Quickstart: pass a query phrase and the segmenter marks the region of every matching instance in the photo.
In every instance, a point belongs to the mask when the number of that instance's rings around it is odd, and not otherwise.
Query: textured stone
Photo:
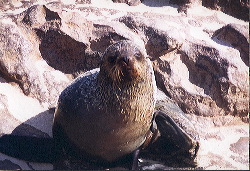
[[[234,47],[235,48],[240,51],[240,56],[245,64],[248,66],[249,66],[249,36],[248,29],[243,27],[239,27],[238,25],[233,24],[229,24],[215,31],[212,37],[213,40],[218,41],[218,43],[219,43]]]
[[[178,11],[187,13],[187,10],[198,5],[201,5],[208,8],[215,10],[221,11],[227,14],[242,20],[249,21],[249,1],[245,0],[235,0],[231,1],[225,0],[212,0],[214,1],[208,0],[170,0],[169,3],[171,4],[175,4],[179,5]]]
[[[240,138],[236,143],[232,144],[231,145],[230,149],[236,153],[244,155],[248,156],[246,155],[250,152],[248,150],[249,148],[249,138],[247,137],[240,137]]]
[[[245,0],[235,0],[231,1],[223,0],[218,0],[214,1],[208,0],[202,0],[202,5],[209,8],[222,11],[237,18],[242,19],[246,21],[249,21],[249,1]]]
[[[20,23],[17,18],[17,22],[9,18],[1,20],[1,48],[0,52],[2,55],[0,59],[0,69],[1,75],[7,79],[15,82],[19,84],[25,94],[39,99],[41,103],[47,103],[44,105],[54,106],[56,102],[58,94],[67,84],[69,80],[63,75],[58,71],[53,71],[53,69],[47,65],[47,63],[41,58],[39,50],[39,42],[38,38],[31,29],[26,27],[21,23]],[[55,87],[56,83],[59,86]]]
[[[222,43],[214,44],[214,42],[209,41],[210,37],[198,30],[193,30],[190,26],[185,24],[183,20],[177,20],[173,17],[166,15],[164,19],[168,18],[169,23],[173,21],[183,26],[178,28],[179,32],[184,33],[185,36],[177,33],[173,26],[166,23],[158,16],[151,15],[146,18],[139,16],[125,16],[119,19],[131,29],[138,33],[144,39],[147,52],[152,57],[155,70],[157,84],[162,90],[178,103],[181,108],[187,113],[195,113],[198,115],[210,116],[230,114],[244,116],[248,114],[248,80],[248,69],[246,55],[249,51],[246,51],[247,43],[248,38],[246,34],[240,34],[240,32],[236,32],[237,37],[230,38],[230,34],[227,34],[227,38],[237,43],[233,46],[240,51],[238,51],[233,48],[220,48]],[[202,34],[199,36],[204,36],[203,40],[196,39],[193,34]],[[246,32],[247,28],[241,27],[241,32]],[[154,21],[149,19],[154,17]],[[219,30],[215,32],[216,36]],[[198,24],[197,28],[201,27]],[[241,68],[238,70],[234,68]],[[218,20],[218,18],[213,20]],[[164,23],[160,25],[159,23]]]
[[[0,122],[0,135],[7,134],[13,133],[12,132],[16,127],[22,123],[12,116],[8,110],[8,105],[7,107],[8,103],[7,105],[8,102],[6,96],[2,94],[0,94],[0,119],[1,117]]]
[[[139,0],[112,0],[113,2],[118,3],[125,3],[131,6],[135,6],[141,3],[141,1]]]
[[[245,153],[240,149],[246,148],[247,139],[240,140],[240,137],[249,137],[249,115],[249,34],[249,23],[235,18],[244,17],[249,13],[244,11],[248,6],[248,2],[228,1],[229,5],[223,1],[202,1],[202,5],[214,9],[220,10],[225,13],[202,7],[200,0],[187,0],[166,2],[151,0],[145,0],[137,6],[115,3],[110,0],[74,1],[40,1],[33,0],[29,1],[0,1],[0,134],[14,133],[21,135],[35,135],[43,137],[51,136],[51,126],[53,118],[53,112],[51,108],[55,107],[60,92],[78,75],[88,70],[98,67],[104,50],[111,44],[117,41],[127,39],[144,46],[153,63],[157,84],[170,99],[176,105],[190,118],[201,138],[201,153],[198,157],[198,166],[207,169],[249,169],[249,153]],[[150,169],[164,168],[169,169],[168,165],[141,159],[141,168]],[[23,169],[27,169],[27,163],[19,166]],[[179,12],[184,10],[185,14]]]

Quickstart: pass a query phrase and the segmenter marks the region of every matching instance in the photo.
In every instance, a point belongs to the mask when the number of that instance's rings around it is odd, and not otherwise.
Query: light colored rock
[[[151,14],[146,18],[142,16],[124,16],[118,20],[126,24],[129,28],[142,35],[148,54],[154,58],[154,63],[156,74],[156,79],[159,87],[164,90],[171,98],[175,100],[186,113],[195,113],[198,115],[210,116],[230,114],[244,116],[248,115],[248,89],[249,85],[248,78],[248,67],[245,62],[247,59],[241,56],[248,56],[246,51],[240,50],[240,52],[234,48],[214,41],[209,34],[204,31],[208,29],[203,21],[211,17],[214,22],[223,23],[224,21],[217,17],[213,17],[213,14],[206,16],[198,16],[202,20],[195,23],[189,18],[174,17],[170,15],[157,15]],[[237,42],[243,38],[245,46],[248,46],[247,38],[238,32],[238,34],[242,35],[241,39],[234,40]],[[242,30],[247,31],[246,25],[241,27]],[[169,22],[163,22],[167,17]],[[239,27],[243,23],[239,21]],[[243,48],[237,46],[239,50]],[[168,53],[175,49],[172,53]],[[207,11],[205,8],[203,12]],[[190,16],[195,15],[191,13]],[[160,18],[164,16],[166,18]]]
[[[0,44],[1,48],[0,52],[2,55],[0,59],[1,67],[1,72],[3,76],[19,84],[24,93],[25,94],[36,98],[46,107],[51,107],[55,106],[59,93],[64,89],[69,82],[69,80],[66,76],[59,72],[54,72],[55,70],[48,65],[45,60],[42,59],[41,54],[39,50],[39,41],[37,36],[32,28],[27,28],[23,23],[19,21],[19,18],[16,20],[9,18],[4,18],[0,21],[1,23],[0,29],[1,31],[1,42]],[[29,22],[30,26],[36,25],[36,19],[31,18],[35,20]],[[35,13],[35,11],[30,10],[30,11]],[[58,86],[55,87],[56,83]],[[38,18],[39,22],[41,20]]]
[[[131,6],[120,3],[114,3],[110,0],[74,1],[45,1],[35,0],[33,1],[4,1],[0,6],[0,124],[0,134],[14,133],[21,135],[35,135],[45,137],[51,136],[51,127],[53,116],[53,110],[48,109],[55,107],[60,92],[78,75],[88,70],[98,67],[103,51],[111,44],[119,40],[129,39],[146,48],[147,53],[151,57],[154,67],[157,84],[191,119],[201,138],[201,148],[197,165],[206,169],[249,169],[249,153],[245,153],[249,137],[248,124],[241,122],[249,122],[249,50],[248,23],[225,14],[219,11],[210,10],[201,6],[199,1],[185,1],[187,4],[199,2],[195,5],[187,6],[183,13],[178,10],[179,6],[171,5],[166,1],[159,1],[145,0],[137,6]],[[7,157],[1,154],[0,159],[5,165],[5,159],[17,164],[23,169],[52,169],[51,165],[44,166],[34,163],[31,167],[25,162]],[[158,162],[147,163],[143,158],[141,167],[147,169],[168,168]]]
[[[209,170],[232,169],[247,169],[249,162],[249,137],[248,124],[237,124],[239,125],[223,126],[211,128],[211,127],[206,129],[210,131],[204,131],[204,133],[200,140],[201,143],[200,152],[198,156],[199,166]],[[239,151],[241,151],[240,153],[239,155]]]
[[[125,3],[131,6],[135,6],[141,3],[141,1],[139,0],[112,0],[113,2],[118,3]]]

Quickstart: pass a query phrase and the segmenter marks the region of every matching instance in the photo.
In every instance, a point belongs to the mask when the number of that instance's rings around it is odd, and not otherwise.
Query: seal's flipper
[[[55,157],[54,146],[54,142],[52,138],[42,138],[27,136],[22,136],[7,134],[0,137],[0,152],[7,155],[20,159],[27,161],[36,162],[40,162],[51,163],[54,161]]]
[[[157,124],[157,126],[161,135],[161,137],[167,141],[172,142],[173,144],[181,149],[181,151],[189,153],[191,159],[195,159],[199,148],[199,144],[197,140],[193,139],[193,137],[186,133],[184,129],[170,117],[165,113],[159,112],[158,112],[155,119]]]
[[[197,155],[199,148],[199,136],[197,131],[192,123],[187,117],[183,111],[167,97],[165,95],[165,98],[158,100],[160,99],[157,100],[155,110],[156,108],[155,117],[155,121],[158,129],[161,135],[159,140],[157,141],[161,141],[164,143],[168,143],[172,144],[174,148],[176,148],[173,154],[174,155],[178,157],[176,158],[182,158],[183,161],[189,164],[194,166],[197,165],[196,160]]]
[[[136,149],[133,153],[132,165],[130,169],[133,170],[138,170],[138,165],[139,159],[138,161],[139,157],[140,149]]]

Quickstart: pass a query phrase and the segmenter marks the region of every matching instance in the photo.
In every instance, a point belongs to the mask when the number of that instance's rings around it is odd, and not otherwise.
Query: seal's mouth
[[[123,57],[121,57],[117,62],[117,64],[120,69],[121,70],[124,77],[131,78],[131,79],[136,77],[137,76],[136,72],[135,63],[136,62],[133,57],[127,56]]]
[[[135,64],[136,62],[134,58],[133,57],[125,56],[123,57],[119,57],[121,58],[117,59],[116,64],[112,67],[110,75],[111,74],[113,78],[113,80],[114,80],[118,82],[126,81],[130,81],[134,80],[139,76],[138,71]]]

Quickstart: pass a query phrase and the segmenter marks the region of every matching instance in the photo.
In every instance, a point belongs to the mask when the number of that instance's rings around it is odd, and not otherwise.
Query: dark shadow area
[[[166,166],[176,168],[182,168],[195,167],[195,165],[194,161],[190,160],[188,160],[190,154],[187,152],[182,151],[181,147],[177,147],[174,143],[170,141],[165,141],[167,140],[163,137],[160,137],[157,141],[141,152],[141,157],[147,159],[163,162]]]
[[[221,45],[235,48],[235,49],[239,50],[242,61],[249,67],[249,45],[248,41],[244,35],[237,30],[235,29],[233,25],[227,25],[223,27],[216,31],[215,32],[212,36],[212,40]]]
[[[38,129],[35,127],[41,128],[46,127],[48,130],[52,128],[53,118],[53,110],[47,110],[33,117],[17,126],[12,132],[11,134],[0,133],[3,134],[0,138],[0,151],[5,154],[13,157],[29,161],[40,162],[50,162],[54,159],[53,141],[52,137],[48,136],[50,135]],[[7,124],[12,124],[16,122],[13,118],[11,123],[5,123]]]
[[[51,138],[46,138],[36,137],[35,135],[31,136],[22,136],[10,134],[8,135],[4,135],[0,137],[0,152],[1,152],[12,157],[13,157],[27,161],[35,162],[50,163],[54,160],[55,155],[54,157],[55,152],[53,147],[54,147],[53,139]]]
[[[44,60],[52,67],[57,70],[59,70],[66,74],[75,74],[80,73],[99,67],[101,59],[102,54],[108,46],[112,44],[114,40],[115,41],[124,40],[125,38],[117,34],[109,27],[104,25],[100,25],[94,24],[93,33],[100,38],[90,40],[90,45],[77,41],[68,35],[60,31],[51,29],[45,33],[45,32],[39,29],[35,29],[36,33],[41,40],[41,45],[40,43],[39,49]]]
[[[57,70],[59,70],[67,74],[71,74],[75,72],[83,71],[84,70],[88,70],[88,66],[87,59],[85,52],[85,51],[87,47],[84,43],[76,41],[69,36],[58,31],[51,30],[44,33],[43,31],[36,29],[36,32],[38,36],[42,39],[39,49],[44,60],[52,67]]]
[[[13,164],[10,160],[4,159],[6,160],[0,161],[0,169],[3,170],[22,170],[22,168],[18,165],[14,163]]]
[[[147,27],[144,32],[148,36],[148,40],[146,44],[145,45],[146,50],[148,55],[154,57],[154,58],[158,58],[164,54],[164,52],[168,50],[169,49],[169,45],[166,43],[168,42],[167,38],[167,34],[164,34],[164,32],[159,31],[152,28],[153,27]]]
[[[142,3],[147,6],[153,7],[157,7],[170,6],[176,8],[177,8],[180,6],[170,3],[170,0],[143,0]]]
[[[218,0],[214,1],[208,0],[202,0],[202,5],[205,7],[212,9],[218,10],[218,9],[223,12],[227,14],[237,18],[245,21],[249,21],[249,1],[247,0],[231,0],[233,1],[225,0]]]
[[[27,136],[33,136],[43,138],[51,138],[51,135],[48,135],[52,133],[52,128],[54,113],[54,109],[52,108],[49,110],[47,110],[29,119],[21,124],[12,131],[12,135]],[[33,127],[36,126],[37,128]],[[33,125],[35,126],[32,126]]]
[[[55,20],[60,20],[61,22],[61,19],[57,12],[52,11],[48,9],[44,4],[43,6],[46,12],[46,17],[44,18],[48,21]]]

